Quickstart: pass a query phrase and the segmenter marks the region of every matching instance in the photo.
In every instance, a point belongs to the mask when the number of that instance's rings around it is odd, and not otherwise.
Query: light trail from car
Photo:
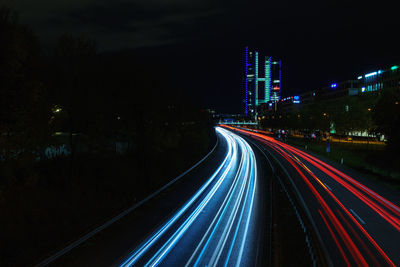
[[[272,149],[290,164],[300,176],[317,200],[320,205],[319,213],[338,248],[346,265],[350,262],[342,246],[343,244],[347,249],[355,263],[359,265],[366,265],[365,256],[371,260],[375,264],[377,261],[375,254],[379,254],[388,266],[396,266],[388,255],[378,243],[365,226],[362,226],[350,210],[343,202],[333,189],[327,186],[314,172],[310,170],[311,166],[333,181],[347,190],[350,194],[358,199],[368,208],[387,222],[398,233],[400,230],[400,208],[390,201],[348,175],[317,158],[307,153],[259,132],[252,130],[240,129],[228,126],[223,126],[229,129],[245,134],[263,143]],[[329,199],[323,196],[328,196],[337,204],[340,209],[334,209],[327,204]],[[361,236],[368,240],[371,247],[377,251],[373,254]],[[341,238],[341,242],[338,241],[336,234]],[[353,227],[354,225],[359,232],[355,231]],[[320,187],[324,190],[321,193],[319,189]],[[365,254],[360,253],[361,248]],[[320,186],[318,189],[316,185]],[[363,220],[360,221],[365,224]]]
[[[251,246],[255,237],[253,224],[255,200],[257,189],[257,174],[256,159],[253,151],[249,144],[242,138],[228,130],[218,127],[215,131],[225,139],[228,147],[224,158],[216,170],[193,196],[164,223],[140,245],[122,262],[120,266],[155,266],[162,265],[166,259],[178,259],[188,265],[201,266],[205,265],[210,266],[225,265],[246,266],[250,251],[246,248]],[[176,251],[186,250],[187,259],[183,259]],[[209,220],[210,224],[204,225],[204,220]],[[187,242],[193,246],[186,247]]]

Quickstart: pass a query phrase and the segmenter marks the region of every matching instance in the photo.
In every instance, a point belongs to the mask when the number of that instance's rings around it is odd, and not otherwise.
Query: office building
[[[381,70],[374,71],[363,75],[358,76],[358,80],[360,85],[359,89],[360,93],[377,91],[384,89],[393,88],[400,88],[400,72],[399,65],[394,65],[389,68]]]
[[[281,98],[281,61],[273,61],[270,57],[270,68],[269,72],[270,72],[272,78],[270,82],[271,86],[270,85],[271,89],[270,97],[267,101],[279,101]]]
[[[244,87],[245,95],[244,99],[245,109],[245,116],[256,119],[258,110],[262,106],[272,100],[275,101],[279,101],[281,96],[281,60],[274,60],[269,56],[261,56],[257,50],[250,50],[247,46],[245,49],[244,66]]]
[[[381,69],[358,76],[357,79],[349,80],[341,82],[336,82],[324,87],[314,90],[309,90],[296,96],[293,96],[280,99],[280,101],[271,100],[268,105],[264,105],[262,110],[258,113],[264,115],[272,112],[289,113],[295,110],[317,101],[329,102],[334,101],[347,96],[354,96],[371,93],[378,93],[382,90],[400,90],[400,70],[399,65],[394,65],[386,69]]]

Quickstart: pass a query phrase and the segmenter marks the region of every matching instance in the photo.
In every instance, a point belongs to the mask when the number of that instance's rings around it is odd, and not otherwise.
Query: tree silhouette
[[[71,35],[64,35],[59,40],[54,51],[52,66],[53,74],[51,98],[54,104],[60,105],[62,110],[66,116],[67,124],[65,129],[69,135],[69,143],[71,163],[71,175],[73,175],[73,163],[79,141],[79,134],[86,132],[89,118],[90,100],[90,89],[97,85],[92,82],[95,81],[93,69],[95,65],[96,55],[96,45],[94,41],[85,36],[81,36],[75,37]]]
[[[23,157],[34,159],[38,150],[49,142],[49,129],[48,125],[49,115],[48,105],[46,101],[46,91],[42,79],[43,61],[38,43],[35,36],[29,28],[18,23],[18,18],[16,12],[11,9],[2,6],[0,9],[0,145],[4,150],[4,155],[6,159]]]
[[[377,127],[376,131],[384,134],[388,140],[388,146],[389,150],[397,152],[400,148],[400,91],[396,88],[392,89],[388,89],[383,91],[377,103],[373,109],[373,117],[375,121]]]

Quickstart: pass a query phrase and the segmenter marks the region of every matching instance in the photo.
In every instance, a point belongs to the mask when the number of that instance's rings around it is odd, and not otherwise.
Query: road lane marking
[[[325,182],[324,184],[331,192],[332,190]]]
[[[361,223],[365,225],[366,224],[365,221],[360,218],[360,216],[358,216],[358,214],[351,209],[350,208],[350,212],[356,217],[357,217],[357,218]]]

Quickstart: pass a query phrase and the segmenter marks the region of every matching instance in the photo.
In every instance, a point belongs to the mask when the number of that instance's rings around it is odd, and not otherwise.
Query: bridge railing
[[[251,121],[247,122],[224,122],[220,121],[219,124],[234,125],[258,125],[258,123],[256,122]]]

